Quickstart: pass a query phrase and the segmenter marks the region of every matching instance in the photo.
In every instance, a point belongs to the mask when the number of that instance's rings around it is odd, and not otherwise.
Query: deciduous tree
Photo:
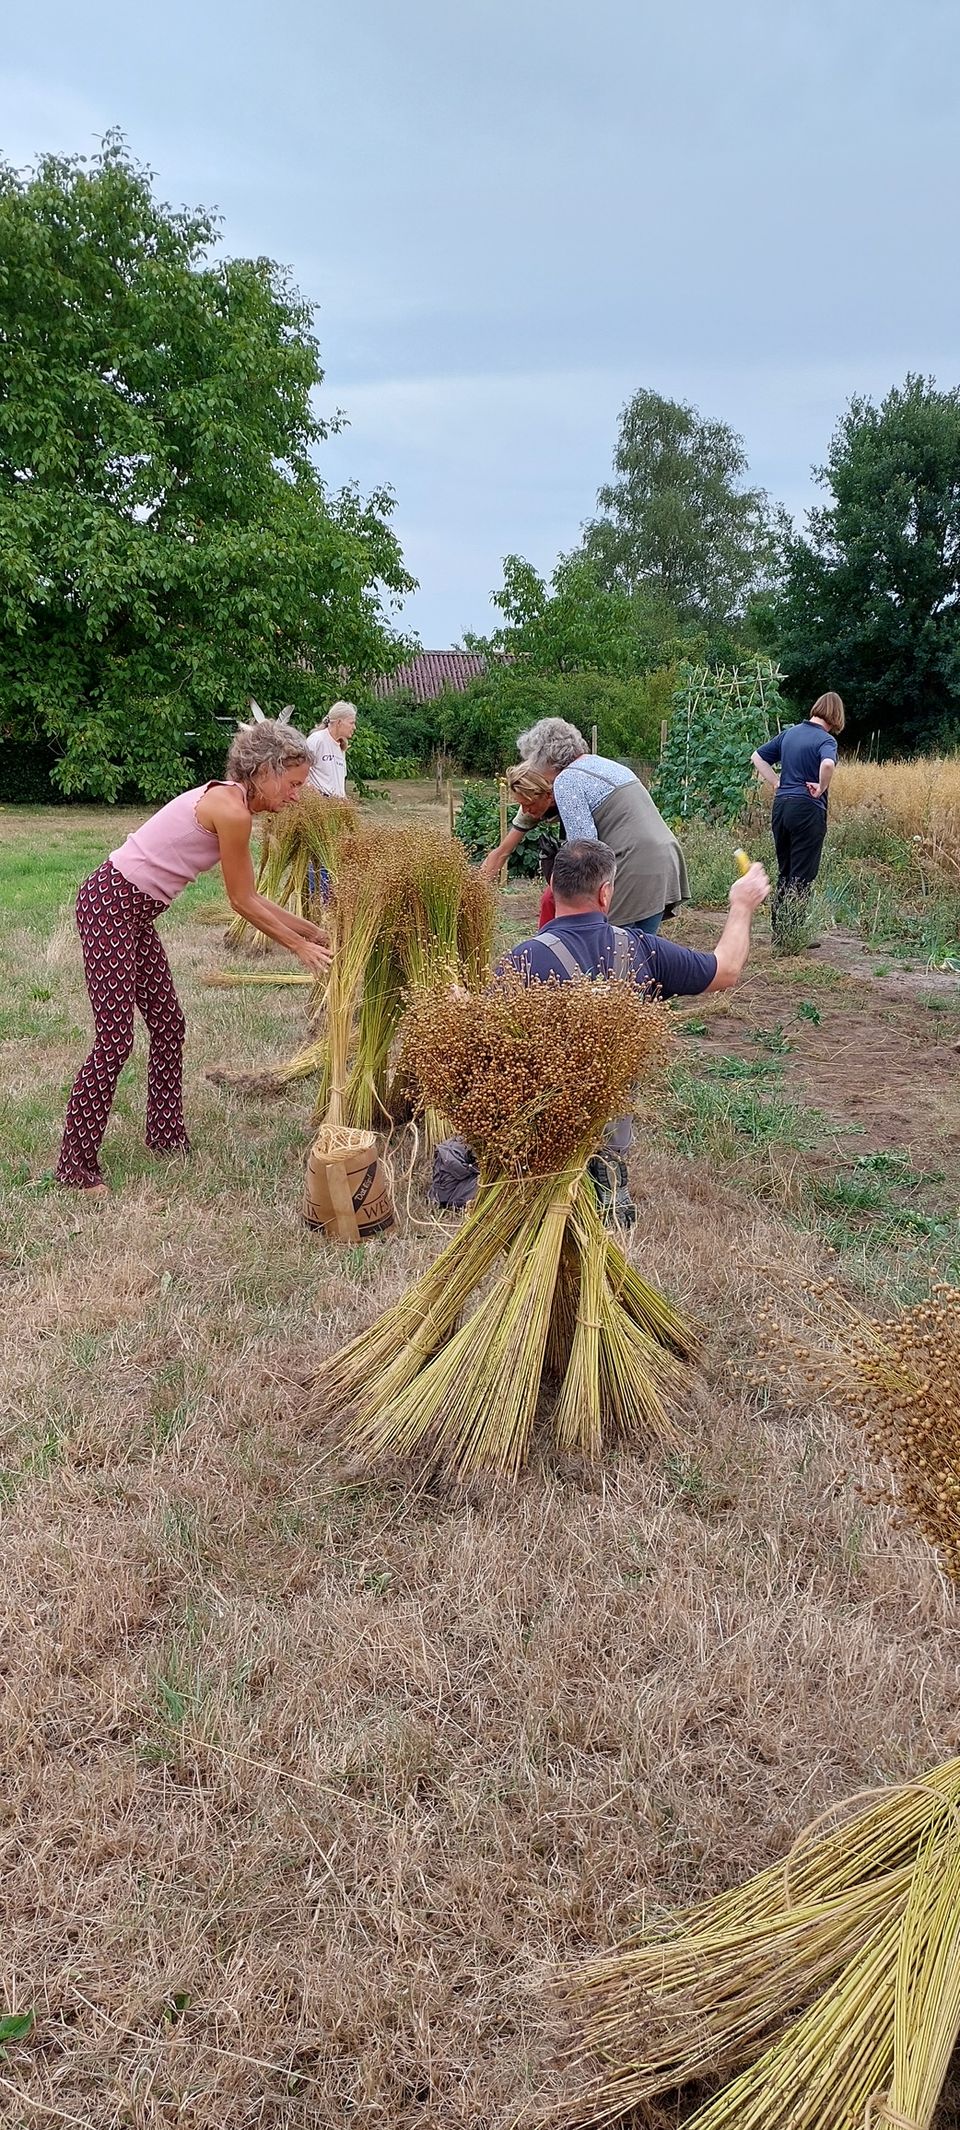
[[[728,629],[744,616],[751,597],[776,575],[785,520],[760,489],[743,485],[748,465],[742,439],[723,422],[703,419],[695,408],[641,388],[622,411],[612,479],[598,493],[599,515],[584,528],[583,549],[604,585],[632,594],[643,592],[662,601],[685,624],[698,624],[709,631]]]
[[[388,601],[411,586],[389,523],[391,495],[327,494],[313,455],[330,429],[313,407],[323,375],[309,307],[272,261],[221,258],[215,217],[163,206],[117,136],[90,162],[46,157],[29,176],[0,165],[0,730],[10,741],[51,743],[61,789],[110,799],[124,786],[153,799],[169,793],[224,740],[218,717],[240,714],[251,692],[266,707],[291,702],[307,717],[343,678],[383,671],[403,652],[386,627]]]
[[[817,472],[829,500],[809,514],[806,533],[791,544],[785,591],[777,616],[781,662],[793,697],[810,699],[829,687],[840,691],[861,735],[875,733],[883,750],[955,742],[960,733],[960,389],[939,390],[933,381],[910,375],[876,407],[862,396],[852,399],[836,430],[826,466]]]

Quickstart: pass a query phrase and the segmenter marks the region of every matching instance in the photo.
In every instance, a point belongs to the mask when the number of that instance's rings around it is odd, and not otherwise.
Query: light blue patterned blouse
[[[579,758],[557,775],[554,784],[554,797],[567,840],[598,840],[594,816],[614,788],[636,781],[634,773],[625,766],[606,758],[589,754]]]

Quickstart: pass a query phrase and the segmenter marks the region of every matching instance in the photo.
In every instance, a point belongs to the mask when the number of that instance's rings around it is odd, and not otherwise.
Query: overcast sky
[[[575,541],[610,465],[621,404],[641,384],[687,400],[742,432],[753,476],[799,517],[814,495],[810,476],[851,393],[880,394],[914,368],[949,386],[960,381],[960,287],[956,267],[960,6],[946,0],[632,0],[272,0],[171,0],[148,10],[110,0],[36,0],[6,12],[0,70],[0,143],[18,165],[45,150],[89,152],[107,127],[120,127],[170,202],[220,208],[227,250],[283,260],[317,310],[329,404],[343,407],[351,425],[322,454],[328,480],[393,485],[398,533],[419,588],[404,617],[430,648],[488,626],[503,554],[520,551],[546,570]]]

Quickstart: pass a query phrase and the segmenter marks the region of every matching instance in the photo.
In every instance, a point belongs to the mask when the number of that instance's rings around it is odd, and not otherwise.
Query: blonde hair
[[[313,758],[305,737],[285,722],[262,718],[255,722],[240,724],[228,751],[225,769],[225,779],[242,784],[249,797],[262,770],[277,774],[299,762],[311,766]]]
[[[845,712],[842,700],[836,692],[828,691],[817,699],[809,713],[810,718],[816,717],[822,721],[833,735],[838,736],[843,732],[845,725]]]
[[[552,794],[552,783],[550,779],[533,769],[529,763],[525,761],[508,769],[506,775],[506,781],[512,797],[517,798],[522,802],[526,799],[538,799]]]

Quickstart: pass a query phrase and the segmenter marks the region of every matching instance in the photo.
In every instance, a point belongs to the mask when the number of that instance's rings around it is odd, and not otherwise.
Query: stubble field
[[[851,1305],[884,1311],[923,1292],[931,1267],[960,1280],[960,1005],[949,977],[888,968],[850,939],[771,965],[764,923],[741,990],[679,1011],[671,1094],[636,1134],[637,1259],[707,1330],[684,1421],[687,1450],[668,1464],[625,1450],[591,1472],[538,1459],[520,1485],[446,1494],[357,1477],[327,1435],[305,1427],[306,1387],[329,1353],[403,1287],[445,1239],[414,1181],[402,1240],[345,1253],[316,1239],[298,1218],[310,1093],[250,1104],[208,1084],[208,1066],[258,1066],[296,1047],[303,993],[208,990],[202,974],[221,961],[222,907],[208,881],[186,896],[163,930],[188,1019],[189,1162],[161,1163],[142,1147],[143,1041],[125,1074],[105,1153],[114,1193],[106,1204],[59,1193],[49,1183],[65,1096],[89,1034],[71,903],[76,882],[118,840],[116,816],[0,812],[3,1234],[0,1456],[0,2012],[33,2012],[32,2032],[0,2055],[0,2121],[181,2130],[498,2130],[539,2116],[558,2091],[551,1978],[565,1961],[616,1941],[645,1902],[699,1898],[782,1854],[804,1822],[853,1789],[908,1777],[958,1750],[958,1606],[932,1552],[874,1501],[860,1443],[792,1349],[835,1351]],[[693,912],[683,936],[706,944],[720,921]],[[529,929],[530,900],[511,899],[504,923]]]

